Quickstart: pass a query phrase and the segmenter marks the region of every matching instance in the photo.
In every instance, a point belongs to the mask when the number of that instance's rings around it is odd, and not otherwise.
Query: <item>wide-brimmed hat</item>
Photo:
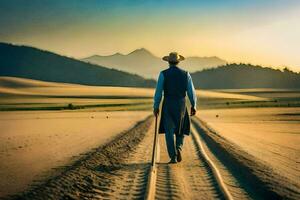
[[[165,56],[162,58],[164,61],[173,62],[179,62],[185,59],[182,55],[180,55],[176,52],[172,52],[168,54],[170,55],[169,56]]]

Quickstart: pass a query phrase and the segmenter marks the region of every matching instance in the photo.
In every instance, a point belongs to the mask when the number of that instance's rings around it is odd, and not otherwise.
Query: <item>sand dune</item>
[[[0,94],[13,95],[30,95],[34,96],[38,95],[45,96],[92,96],[104,97],[108,96],[123,97],[121,96],[130,97],[153,97],[154,93],[154,89],[150,88],[142,88],[120,87],[94,86],[89,86],[73,84],[57,83],[41,81],[34,80],[22,78],[10,77],[0,77]],[[197,95],[201,98],[211,98],[249,100],[264,100],[266,99],[249,95],[238,94],[204,90],[197,90]]]
[[[0,86],[3,87],[16,88],[35,87],[58,87],[63,86],[65,87],[69,85],[71,86],[71,84],[58,83],[41,81],[37,80],[23,78],[13,77],[3,76],[1,77],[0,78]]]
[[[59,83],[40,81],[30,79],[11,77],[0,77],[0,93],[4,94],[25,95],[36,95],[59,96],[143,96],[148,97],[153,95],[153,89],[136,88],[124,87],[95,86],[90,86],[74,84]]]

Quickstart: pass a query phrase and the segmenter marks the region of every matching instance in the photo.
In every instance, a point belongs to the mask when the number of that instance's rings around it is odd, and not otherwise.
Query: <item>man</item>
[[[159,74],[158,80],[154,97],[153,114],[157,117],[159,113],[159,107],[162,97],[162,93],[164,93],[164,98],[162,108],[162,112],[159,129],[159,133],[165,133],[165,137],[167,146],[168,153],[170,158],[170,163],[174,163],[181,162],[182,158],[181,152],[183,144],[184,135],[189,135],[190,131],[190,119],[187,111],[185,98],[187,92],[191,105],[191,116],[196,115],[196,102],[197,100],[195,90],[193,84],[192,79],[189,73],[179,68],[177,65],[180,61],[184,60],[184,57],[175,52],[171,52],[168,56],[163,57],[163,60],[169,62],[169,68],[163,71]],[[174,139],[174,133],[176,137],[176,142]]]

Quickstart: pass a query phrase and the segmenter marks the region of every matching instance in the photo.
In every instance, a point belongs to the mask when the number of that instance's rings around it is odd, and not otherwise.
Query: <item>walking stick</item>
[[[157,130],[157,114],[155,117],[155,130],[154,141],[153,146],[152,159],[149,176],[148,177],[148,184],[147,188],[145,192],[145,199],[147,200],[151,200],[155,199],[155,192],[157,175],[157,170],[156,166],[157,158],[157,154],[159,151],[158,139]]]
[[[155,132],[153,145],[152,160],[151,164],[154,168],[156,161],[155,157],[156,159],[157,149],[157,143],[158,139],[157,132],[157,116],[155,116]]]

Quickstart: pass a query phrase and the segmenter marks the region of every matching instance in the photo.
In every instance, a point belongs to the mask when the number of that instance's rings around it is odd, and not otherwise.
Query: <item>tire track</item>
[[[154,128],[152,124],[144,139],[143,139],[131,153],[131,155],[127,158],[119,169],[115,170],[113,174],[109,176],[110,182],[109,186],[105,189],[95,189],[99,194],[95,196],[95,199],[143,199],[144,194],[146,189],[148,173],[150,168],[150,163],[151,159],[153,131]]]
[[[213,174],[211,170],[204,160],[204,158],[198,148],[194,137],[185,137],[184,146],[182,153],[183,157],[183,161],[181,163],[173,164],[166,164],[169,160],[166,149],[165,141],[164,136],[160,136],[161,154],[161,162],[158,163],[157,169],[157,173],[156,190],[155,199],[163,200],[164,199],[224,199],[224,197],[218,186]]]

